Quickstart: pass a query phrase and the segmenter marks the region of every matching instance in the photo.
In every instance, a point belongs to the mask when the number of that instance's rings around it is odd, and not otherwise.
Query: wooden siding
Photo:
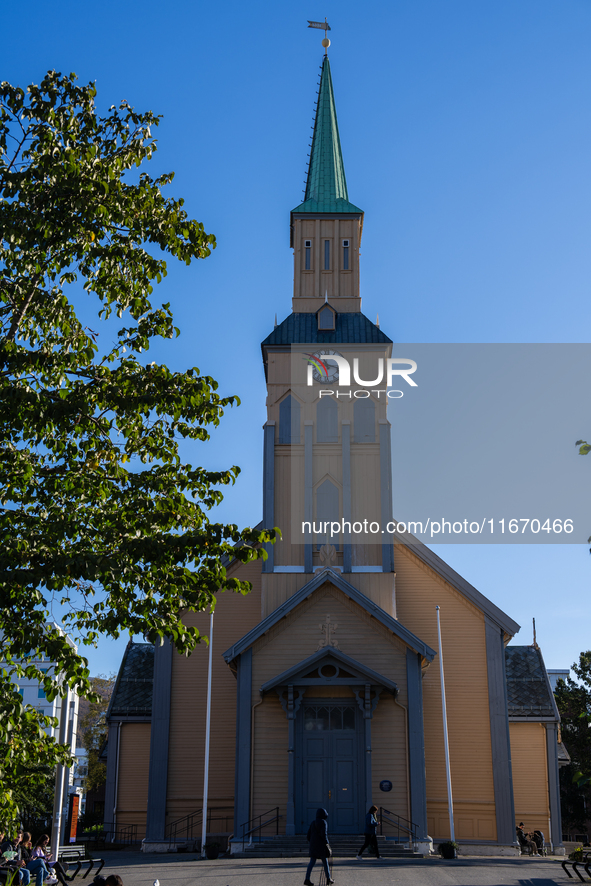
[[[527,832],[540,828],[548,841],[550,836],[550,819],[547,766],[546,730],[542,723],[512,722],[510,726],[510,737],[514,796],[516,823],[523,821]]]
[[[309,311],[305,303],[306,299],[313,299],[321,305],[326,292],[340,310],[359,310],[359,248],[361,236],[361,223],[359,219],[294,219],[293,233],[294,261],[294,288],[293,311]],[[342,238],[350,239],[348,271],[342,268]],[[330,270],[324,270],[324,239],[330,240]],[[305,269],[305,249],[304,240],[312,240],[310,270]],[[340,301],[344,299],[348,300],[344,304]]]
[[[383,626],[328,582],[253,645],[253,695],[254,736],[252,814],[258,815],[275,806],[280,805],[280,814],[284,816],[287,797],[287,755],[288,725],[286,716],[274,692],[268,694],[259,705],[261,685],[314,653],[322,637],[320,627],[329,613],[332,622],[338,624],[334,637],[338,642],[340,650],[398,684],[400,703],[407,705],[406,672],[406,646]],[[391,778],[394,787],[389,799],[395,812],[408,818],[405,712],[383,693],[372,722],[372,741],[376,743],[372,758],[376,794],[379,798],[378,783],[381,778]],[[318,691],[315,687],[311,692],[318,697]]]
[[[231,568],[231,575],[252,582],[253,590],[246,597],[228,591],[217,596],[214,622],[211,732],[210,751],[209,806],[215,808],[233,807],[234,797],[236,692],[236,678],[222,657],[222,653],[260,621],[261,603],[261,561]],[[173,653],[167,808],[167,821],[174,820],[202,808],[207,685],[208,647],[202,642],[189,658]],[[186,624],[196,625],[206,636],[209,630],[209,615],[204,612],[186,617]]]
[[[396,617],[395,573],[348,573],[343,576],[345,580],[359,590],[391,616]],[[311,575],[302,573],[270,573],[262,575],[262,601],[261,618],[265,617],[274,611],[291,597],[311,579]]]
[[[138,828],[138,838],[142,840],[145,836],[148,792],[148,782],[150,747],[150,731],[151,727],[149,723],[123,723],[120,729],[119,776],[116,803],[116,825],[136,824]]]
[[[383,805],[392,812],[410,820],[410,800],[408,788],[408,733],[405,709],[388,693],[383,692],[372,719],[372,780],[373,802],[377,805]],[[384,779],[391,781],[393,786],[391,791],[386,794],[380,791],[379,784]]]
[[[407,549],[396,544],[395,554],[397,613],[401,623],[437,651],[438,645],[435,605],[441,605],[441,624],[445,671],[446,694],[456,835],[458,839],[496,840],[496,822],[493,779],[484,616],[482,612]],[[425,672],[423,682],[425,740],[429,834],[436,839],[449,838],[439,667],[437,657]]]

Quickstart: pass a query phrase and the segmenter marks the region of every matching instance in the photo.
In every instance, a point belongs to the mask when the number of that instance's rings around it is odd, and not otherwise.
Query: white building
[[[73,767],[64,771],[61,795],[62,822],[65,822],[70,794],[74,792],[82,794],[82,770],[87,771],[86,751],[82,749],[76,750],[78,723],[79,697],[74,690],[68,689],[65,696],[58,695],[51,702],[47,697],[42,684],[39,680],[12,674],[12,681],[16,685],[25,705],[36,709],[45,715],[56,719],[57,724],[46,727],[46,733],[57,741],[68,745],[72,754],[76,756],[76,762]],[[44,673],[54,674],[56,664],[43,656],[39,658],[31,658],[28,663],[34,665]],[[49,623],[51,627],[63,632],[57,623]],[[68,636],[67,641],[76,648]],[[81,812],[83,809],[83,801],[81,797]]]

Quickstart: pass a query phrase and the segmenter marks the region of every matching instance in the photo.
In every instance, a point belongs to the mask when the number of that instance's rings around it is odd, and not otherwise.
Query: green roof
[[[341,213],[362,214],[362,210],[349,201],[340,141],[329,61],[326,56],[323,61],[321,78],[304,202],[295,208],[292,212],[317,214],[322,213]]]

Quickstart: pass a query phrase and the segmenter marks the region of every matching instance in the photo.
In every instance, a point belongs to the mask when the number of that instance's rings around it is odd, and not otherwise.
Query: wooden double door
[[[296,807],[295,812],[296,830],[300,833],[306,833],[310,822],[315,818],[318,807],[326,808],[329,816],[328,823],[329,833],[338,834],[360,833],[360,823],[363,819],[360,804],[364,802],[362,783],[362,764],[361,719],[358,706],[354,699],[338,699],[304,700],[298,714],[296,748]]]

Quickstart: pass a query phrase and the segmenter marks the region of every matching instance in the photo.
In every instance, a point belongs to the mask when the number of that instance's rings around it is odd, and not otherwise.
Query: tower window
[[[318,313],[318,331],[330,331],[335,329],[335,313],[329,305],[324,305]]]
[[[324,270],[330,270],[330,240],[324,240]]]
[[[339,490],[328,478],[316,489],[316,523],[323,523],[339,522],[340,517],[339,506]],[[337,550],[339,550],[339,536],[330,536],[330,532],[326,533],[322,532],[316,536],[317,548],[318,550],[326,543],[334,545]]]
[[[304,240],[305,254],[305,270],[311,270],[311,256],[312,240]]]
[[[338,404],[331,397],[319,399],[317,407],[317,443],[338,443]]]
[[[349,248],[350,242],[347,238],[342,241],[343,249],[343,270],[349,270]]]
[[[359,443],[374,443],[376,438],[375,429],[375,403],[369,398],[357,399],[354,406],[354,442]]]
[[[279,413],[280,418],[279,423],[279,444],[300,444],[300,406],[298,402],[292,395],[288,395],[280,404]]]

